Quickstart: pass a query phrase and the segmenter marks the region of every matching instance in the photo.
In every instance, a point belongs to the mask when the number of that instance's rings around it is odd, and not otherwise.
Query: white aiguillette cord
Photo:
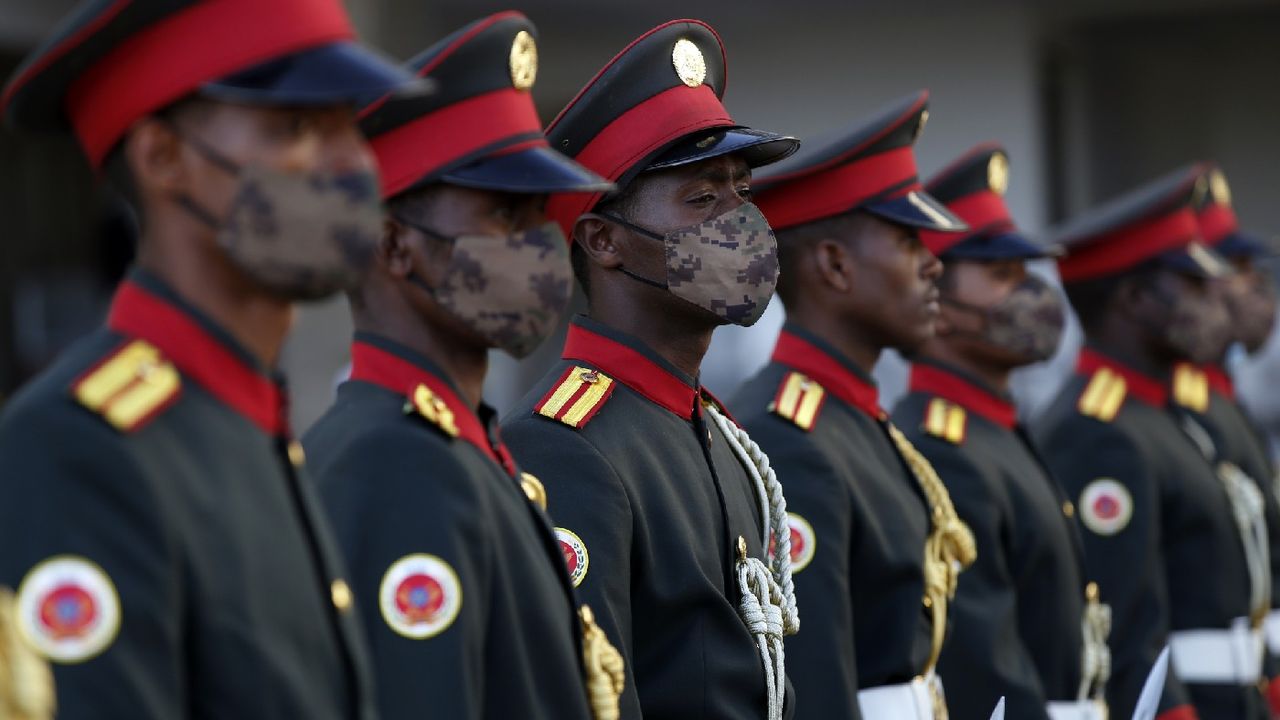
[[[768,720],[781,720],[785,702],[786,675],[783,636],[797,633],[799,624],[790,559],[791,547],[785,500],[781,486],[767,456],[745,431],[728,419],[714,404],[704,402],[704,407],[755,484],[763,517],[762,545],[769,563],[747,555],[746,540],[738,538],[736,567],[741,598],[739,614],[755,638],[765,670],[768,694]]]

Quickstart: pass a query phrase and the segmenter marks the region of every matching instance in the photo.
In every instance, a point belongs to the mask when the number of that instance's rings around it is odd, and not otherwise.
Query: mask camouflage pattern
[[[730,323],[746,327],[755,324],[763,314],[774,292],[779,272],[778,253],[776,239],[765,217],[754,204],[748,203],[698,225],[680,229],[667,234],[664,239],[667,263],[667,286],[671,293],[711,312]]]
[[[354,287],[370,263],[382,226],[382,210],[377,177],[371,172],[328,173],[324,172],[284,172],[249,164],[238,170],[239,186],[225,219],[219,224],[218,241],[236,265],[271,292],[289,300],[317,300]]]
[[[1038,276],[1029,275],[1000,302],[988,308],[982,308],[944,297],[943,303],[981,315],[984,327],[977,335],[986,341],[1023,359],[1027,364],[1049,360],[1058,349],[1065,327],[1066,317],[1064,304],[1056,289]]]
[[[430,291],[439,304],[495,346],[518,358],[526,357],[549,336],[567,308],[572,292],[572,272],[566,239],[557,223],[547,223],[536,228],[508,236],[463,235],[454,239],[451,257],[442,282]]]
[[[643,235],[664,242],[666,262],[666,283],[660,283],[623,268],[617,268],[629,277],[663,289],[714,314],[729,323],[746,327],[755,324],[763,314],[774,292],[779,272],[776,238],[765,217],[754,204],[746,203],[703,223],[678,229],[662,235],[613,215],[605,216]]]

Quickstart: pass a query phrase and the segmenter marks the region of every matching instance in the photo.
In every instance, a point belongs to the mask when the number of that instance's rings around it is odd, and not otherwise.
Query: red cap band
[[[407,189],[434,170],[507,138],[535,133],[540,136],[521,146],[547,145],[531,94],[511,87],[475,96],[444,107],[372,138],[370,142],[380,166],[383,197],[388,198]]]
[[[179,99],[204,84],[284,55],[329,43],[353,39],[355,35],[340,0],[221,0],[199,3],[152,24],[119,44],[72,83],[66,95],[67,115],[91,163],[95,168],[136,119]]]
[[[948,209],[965,221],[971,230],[964,233],[947,233],[924,230],[919,231],[921,240],[932,253],[938,255],[963,241],[976,236],[1010,231],[1014,230],[1014,224],[1003,198],[992,190],[982,190],[946,203]]]
[[[667,89],[630,109],[612,121],[582,149],[574,159],[608,180],[617,180],[637,163],[664,146],[689,134],[712,128],[731,126],[735,123],[711,87],[705,84],[692,88],[682,85]],[[572,229],[578,218],[598,202],[604,193],[553,194],[547,204],[547,216],[560,224],[567,237],[572,238]]]
[[[1197,216],[1200,233],[1205,243],[1212,246],[1217,244],[1238,229],[1238,222],[1236,214],[1230,206],[1216,203],[1210,203],[1201,210]]]
[[[1189,208],[1183,207],[1173,213],[1144,221],[1098,237],[1079,250],[1069,249],[1070,254],[1058,262],[1060,278],[1065,282],[1091,279],[1108,275],[1134,266],[1161,253],[1184,246],[1197,239],[1199,231],[1195,217]]]
[[[780,177],[770,179],[781,184],[759,191],[756,200],[757,204],[775,230],[783,229],[846,212],[863,202],[890,189],[908,182],[894,195],[903,195],[912,190],[920,190],[913,148],[909,145],[890,150],[788,182]]]

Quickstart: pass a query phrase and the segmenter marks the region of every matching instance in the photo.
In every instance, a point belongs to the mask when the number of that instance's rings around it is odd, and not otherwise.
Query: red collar
[[[1006,429],[1013,429],[1017,424],[1017,409],[1010,401],[946,368],[926,363],[913,363],[910,376],[910,391],[931,394],[953,402],[978,415]]]
[[[516,473],[512,457],[503,443],[495,437],[491,445],[488,432],[474,409],[464,403],[452,386],[435,372],[426,368],[423,363],[407,356],[408,352],[399,352],[393,347],[382,348],[374,345],[380,339],[356,340],[351,349],[352,365],[350,379],[370,383],[384,388],[402,397],[412,397],[414,390],[420,385],[424,385],[443,400],[453,414],[460,438],[480,449],[484,454],[511,474]]]
[[[1168,390],[1165,383],[1130,368],[1096,350],[1086,347],[1080,351],[1076,371],[1081,374],[1091,374],[1104,367],[1124,378],[1129,393],[1152,406],[1163,407],[1168,404]]]
[[[780,334],[772,356],[773,361],[786,365],[817,382],[836,397],[878,420],[884,420],[887,416],[878,401],[878,389],[868,378],[837,356],[834,350],[827,349],[821,341],[796,329],[784,328]]]
[[[1206,364],[1200,368],[1205,373],[1211,388],[1220,395],[1230,400],[1235,401],[1236,397],[1233,380],[1222,366],[1215,364]]]
[[[226,339],[218,338],[198,321],[191,311],[166,296],[160,283],[144,276],[125,280],[117,291],[108,316],[107,327],[120,334],[145,340],[155,346],[186,376],[270,435],[288,435],[288,423],[285,396],[279,385],[247,359],[246,354]],[[144,287],[143,283],[159,287]]]
[[[586,362],[658,405],[686,420],[691,420],[697,408],[698,389],[695,383],[678,375],[636,348],[624,343],[625,337],[610,337],[603,334],[610,332],[608,328],[585,318],[575,318],[569,327],[562,358]]]

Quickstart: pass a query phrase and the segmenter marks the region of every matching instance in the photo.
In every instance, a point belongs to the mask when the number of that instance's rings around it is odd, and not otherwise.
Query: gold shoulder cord
[[[0,587],[0,720],[49,720],[53,718],[56,703],[51,670],[45,660],[34,652],[18,634],[14,595],[6,588]]]
[[[583,627],[583,657],[588,697],[595,720],[617,720],[620,716],[619,698],[625,683],[624,662],[620,653],[609,641],[603,631],[595,622],[593,612],[584,604],[579,611]]]
[[[931,611],[933,628],[931,653],[925,668],[926,673],[933,670],[940,654],[945,636],[948,602],[954,597],[959,573],[973,563],[977,556],[976,542],[969,527],[958,517],[946,487],[930,463],[895,426],[888,424],[888,431],[899,452],[906,461],[924,493],[931,508],[931,531],[925,545],[924,562],[924,606]]]

